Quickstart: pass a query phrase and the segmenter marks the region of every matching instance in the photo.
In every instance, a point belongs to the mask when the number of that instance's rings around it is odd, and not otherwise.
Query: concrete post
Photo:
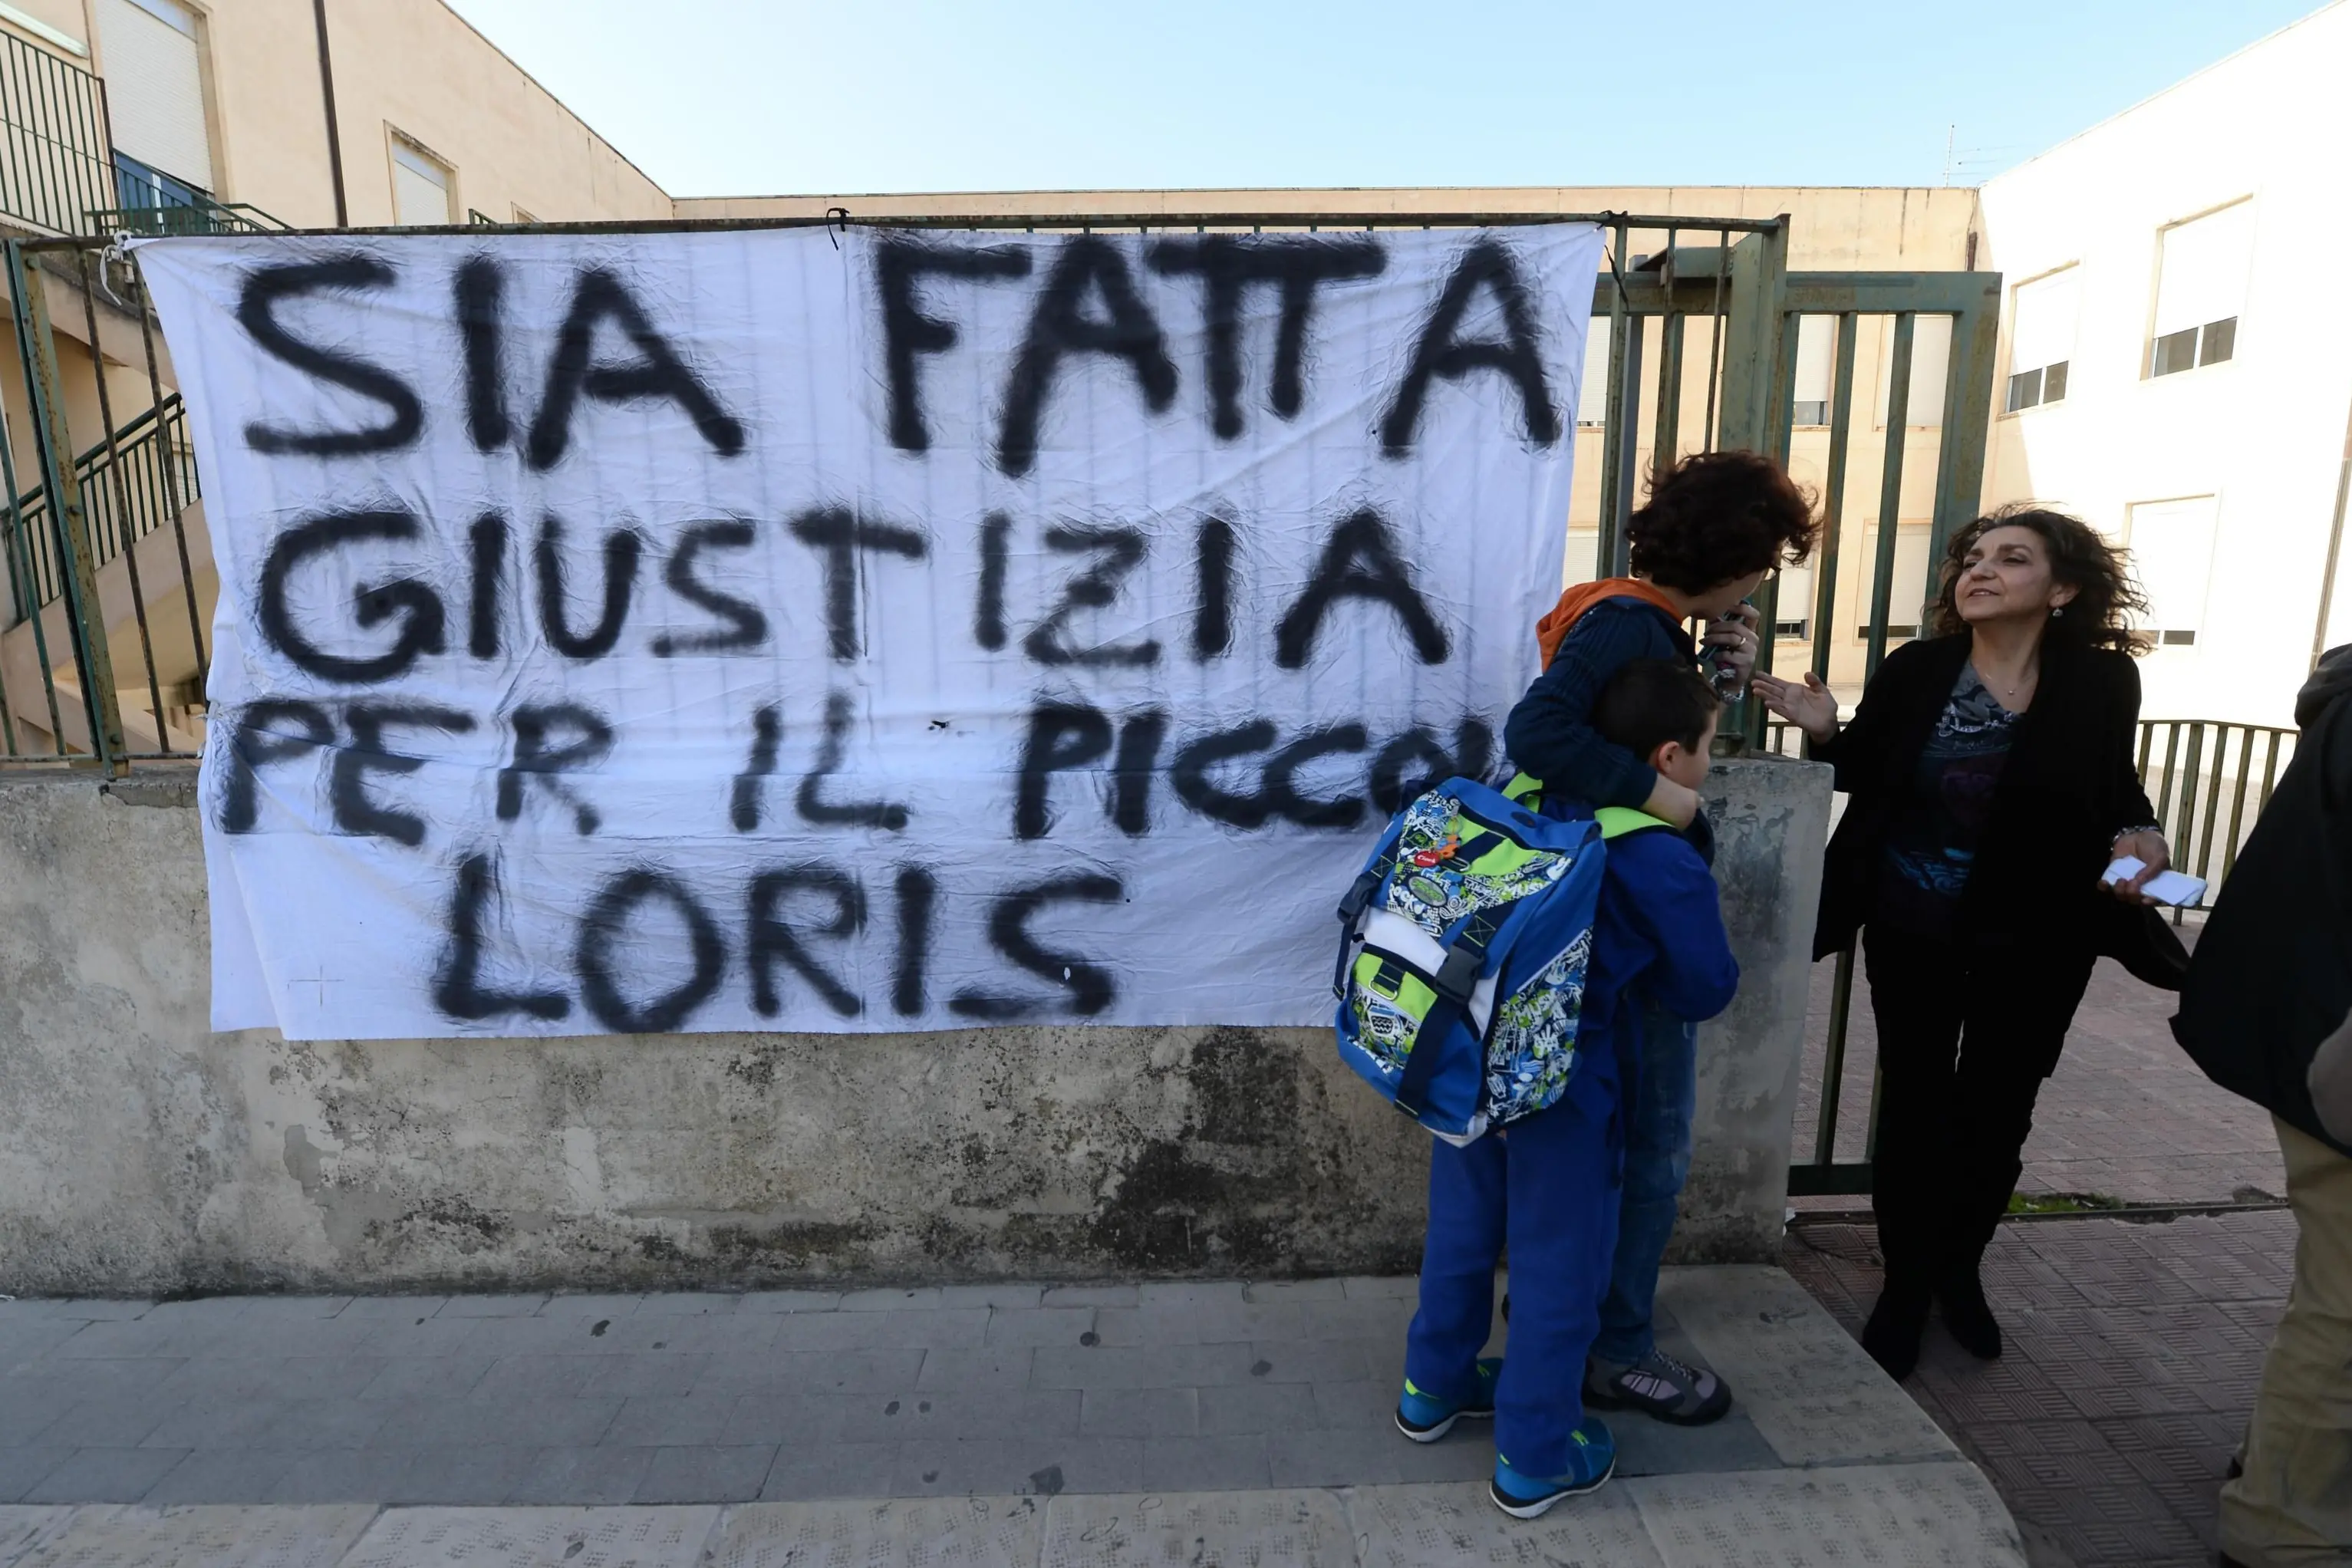
[[[1718,841],[1716,866],[1727,930],[1742,971],[1738,995],[1728,1012],[1699,1030],[1697,1097],[1693,1160],[1669,1260],[1679,1262],[1755,1262],[1777,1260],[1784,1219],[1814,929],[1832,794],[1828,766],[1768,756],[1718,760],[1705,792]]]

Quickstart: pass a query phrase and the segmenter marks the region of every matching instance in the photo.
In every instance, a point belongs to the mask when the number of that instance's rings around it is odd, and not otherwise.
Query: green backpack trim
[[[1604,840],[1618,838],[1633,833],[1655,828],[1674,829],[1672,824],[1634,808],[1606,806],[1594,811],[1594,818]],[[1538,811],[1544,785],[1539,781],[1521,771],[1501,790],[1506,797],[1531,811]]]
[[[1656,828],[1674,830],[1670,823],[1633,808],[1609,806],[1597,809],[1593,816],[1604,840],[1615,839],[1633,833]]]

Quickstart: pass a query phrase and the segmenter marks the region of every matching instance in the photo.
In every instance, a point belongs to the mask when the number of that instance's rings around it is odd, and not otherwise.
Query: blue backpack
[[[1606,807],[1591,820],[1559,821],[1530,808],[1541,785],[1521,774],[1503,792],[1464,777],[1450,778],[1409,804],[1390,824],[1339,910],[1343,934],[1334,980],[1339,1054],[1372,1087],[1432,1133],[1457,1145],[1553,1104],[1565,1090],[1575,1070],[1580,1006],[1608,839],[1664,824],[1637,811]]]

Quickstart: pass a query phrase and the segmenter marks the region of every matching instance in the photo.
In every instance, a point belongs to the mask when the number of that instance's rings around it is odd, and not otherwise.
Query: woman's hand
[[[1759,672],[1753,677],[1755,691],[1769,711],[1795,724],[1815,743],[1825,743],[1834,738],[1838,730],[1838,701],[1832,690],[1809,671],[1800,682],[1782,679],[1769,673]]]
[[[2135,857],[2144,863],[2144,868],[2126,879],[2109,885],[2109,889],[2116,897],[2132,904],[2149,906],[2158,903],[2141,891],[2143,885],[2170,866],[2168,847],[2160,831],[2149,829],[2123,836],[2115,841],[2110,850],[2110,861],[2126,857]]]
[[[1725,662],[1734,669],[1738,679],[1730,686],[1734,694],[1745,690],[1751,678],[1760,645],[1760,613],[1754,605],[1742,601],[1723,617],[1711,621],[1701,644],[1704,651],[1724,650]]]

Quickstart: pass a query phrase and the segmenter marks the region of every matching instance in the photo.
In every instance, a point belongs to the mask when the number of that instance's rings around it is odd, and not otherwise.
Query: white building
[[[2352,5],[2341,0],[1988,183],[1980,194],[1987,251],[1978,263],[2004,272],[2007,300],[1984,494],[1987,506],[2032,498],[2075,511],[2131,547],[2160,645],[2142,664],[2147,716],[2284,723],[2316,647],[2352,640],[2352,561],[2343,543],[2352,401],[2352,207],[2343,194],[2352,165]]]

